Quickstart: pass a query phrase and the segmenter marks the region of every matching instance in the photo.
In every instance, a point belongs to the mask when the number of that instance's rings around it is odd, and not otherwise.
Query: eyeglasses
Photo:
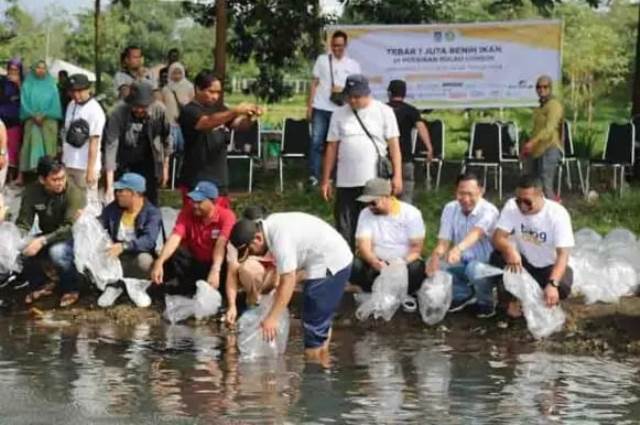
[[[516,198],[515,201],[516,203],[519,207],[524,205],[525,207],[530,208],[533,206],[533,202],[531,200],[527,199],[520,198]]]

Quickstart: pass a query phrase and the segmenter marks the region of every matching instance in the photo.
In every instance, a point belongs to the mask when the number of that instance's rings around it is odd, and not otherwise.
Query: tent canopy
[[[55,59],[50,63],[49,68],[49,73],[56,79],[59,71],[64,70],[70,75],[77,74],[82,74],[86,75],[91,82],[95,82],[96,78],[95,73],[68,62],[59,59]]]

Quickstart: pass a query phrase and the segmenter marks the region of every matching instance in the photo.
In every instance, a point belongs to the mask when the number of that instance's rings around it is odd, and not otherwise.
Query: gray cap
[[[367,96],[371,94],[371,92],[368,79],[364,75],[360,74],[352,74],[347,77],[343,91],[346,96]]]
[[[363,193],[360,197],[357,198],[357,201],[361,202],[366,203],[372,202],[382,197],[391,196],[392,192],[391,184],[389,180],[380,178],[375,178],[367,181],[364,188]]]

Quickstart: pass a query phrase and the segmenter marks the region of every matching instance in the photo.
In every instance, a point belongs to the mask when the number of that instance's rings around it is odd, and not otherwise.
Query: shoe
[[[100,307],[105,308],[112,306],[119,296],[123,293],[123,289],[115,286],[109,285],[105,289],[100,297],[98,298],[97,303]]]
[[[402,302],[402,308],[404,312],[409,313],[413,313],[417,311],[417,302],[415,297],[408,295],[406,295]]]
[[[496,313],[495,306],[491,305],[487,305],[475,304],[473,307],[474,312],[477,318],[482,319],[490,318],[494,316],[495,316]]]
[[[452,313],[457,312],[462,310],[467,306],[475,303],[476,302],[476,298],[474,296],[470,296],[469,298],[458,301],[452,301],[452,303],[448,311]]]
[[[308,180],[307,185],[309,188],[313,188],[319,185],[319,180],[313,176],[310,176]]]
[[[133,301],[136,306],[141,308],[145,308],[150,306],[152,302],[149,296],[146,291],[151,282],[147,280],[137,279],[133,279],[125,278],[124,281],[128,296]]]

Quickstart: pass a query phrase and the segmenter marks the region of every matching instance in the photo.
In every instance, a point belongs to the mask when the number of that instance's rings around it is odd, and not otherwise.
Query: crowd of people
[[[408,91],[405,81],[393,80],[389,85],[389,104],[374,99],[358,64],[346,55],[347,35],[339,30],[331,35],[331,52],[320,56],[314,66],[308,112],[313,131],[309,159],[309,185],[318,187],[327,202],[334,197],[335,228],[315,216],[298,212],[269,213],[260,206],[249,207],[238,221],[230,205],[226,151],[232,129],[245,129],[264,112],[257,104],[244,103],[231,107],[222,102],[223,83],[209,70],[200,71],[191,82],[175,48],[157,78],[144,65],[141,48],[129,45],[121,55],[122,68],[113,78],[117,102],[108,114],[92,94],[89,80],[83,75],[60,76],[60,90],[42,62],[37,62],[23,81],[21,62],[12,59],[7,66],[8,76],[0,82],[0,167],[16,185],[26,185],[16,225],[26,233],[31,232],[37,217],[39,232],[22,251],[25,266],[21,277],[32,288],[24,301],[28,304],[53,293],[57,282],[61,293],[60,306],[69,306],[79,301],[81,277],[73,261],[72,223],[98,198],[98,183],[104,175],[105,205],[98,217],[113,243],[105,255],[120,259],[126,277],[146,278],[169,294],[194,295],[197,281],[204,280],[227,295],[225,320],[233,326],[242,304],[258,304],[262,295],[275,290],[274,306],[261,325],[265,338],[275,338],[277,319],[289,303],[297,283],[303,283],[304,344],[309,357],[327,357],[333,316],[349,283],[354,291],[370,291],[375,278],[392,262],[403,261],[409,270],[408,295],[415,293],[429,276],[442,268],[454,276],[452,312],[472,307],[479,318],[494,316],[498,299],[510,316],[521,316],[518,304],[502,287],[499,277],[487,278],[477,272],[484,263],[530,273],[544,290],[546,303],[551,307],[570,294],[572,273],[566,262],[574,240],[569,214],[549,193],[549,164],[558,159],[558,121],[562,116],[561,104],[551,97],[551,80],[543,76],[537,84],[542,106],[536,111],[534,137],[524,145],[523,155],[533,158],[529,173],[519,180],[515,198],[508,201],[502,211],[483,198],[482,182],[470,171],[460,175],[455,183],[455,198],[442,211],[437,245],[426,262],[423,258],[426,227],[421,211],[413,205],[413,150],[411,133],[415,127],[430,159],[432,152],[428,131],[419,111],[404,101]],[[169,178],[169,157],[176,151],[181,152],[184,164],[178,176],[183,205],[173,229],[163,229],[158,194]],[[106,286],[97,304],[110,307],[124,290],[122,281]],[[162,249],[155,243],[166,232]]]

